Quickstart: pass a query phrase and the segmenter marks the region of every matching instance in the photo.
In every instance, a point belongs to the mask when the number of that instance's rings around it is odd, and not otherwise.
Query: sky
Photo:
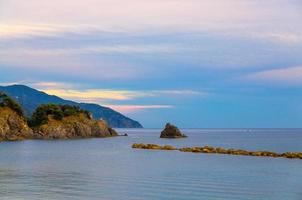
[[[176,123],[180,128],[302,128],[302,4],[301,0],[130,0],[0,0],[0,85],[24,84],[60,97],[81,102],[91,102],[110,107],[140,122],[147,128],[161,128],[167,122]]]

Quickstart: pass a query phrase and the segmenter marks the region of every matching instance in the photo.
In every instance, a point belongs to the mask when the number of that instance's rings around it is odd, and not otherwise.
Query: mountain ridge
[[[42,91],[40,91],[25,85],[11,85],[7,86],[0,86],[0,90],[8,95],[18,102],[22,107],[26,116],[30,116],[39,105],[44,104],[50,103],[63,104],[78,106],[83,109],[87,110],[91,112],[95,118],[99,119],[103,119],[107,121],[109,125],[115,128],[142,128],[142,126],[139,122],[129,118],[118,112],[110,108],[102,106],[97,104],[91,103],[80,103],[73,101],[64,99],[60,97],[54,95],[50,95]]]

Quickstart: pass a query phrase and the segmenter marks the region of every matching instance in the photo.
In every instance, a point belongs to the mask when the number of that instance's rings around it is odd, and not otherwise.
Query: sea
[[[86,139],[45,141],[41,140],[30,140],[18,142],[0,142],[0,200],[7,200],[144,200],[302,200],[302,160],[295,159],[208,154],[198,154],[175,151],[143,150],[130,148],[133,143],[150,143],[182,147],[203,146],[208,145],[216,147],[235,148],[249,150],[265,150],[277,152],[302,151],[302,129],[188,129],[182,130],[189,138],[177,139],[159,139],[161,129],[117,129],[122,134],[128,133],[128,137],[101,138]]]

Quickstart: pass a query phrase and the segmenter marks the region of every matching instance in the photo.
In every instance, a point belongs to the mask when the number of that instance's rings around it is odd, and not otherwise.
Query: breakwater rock
[[[136,143],[132,145],[132,148],[142,149],[159,150],[177,150],[182,152],[201,153],[222,154],[236,155],[247,156],[269,157],[273,157],[275,158],[279,157],[293,159],[302,159],[302,152],[292,152],[278,153],[267,151],[250,151],[238,149],[227,149],[219,147],[217,148],[209,146],[199,147],[190,147],[178,148],[168,145],[162,146],[154,144],[138,144]]]
[[[177,148],[173,147],[174,146],[166,145],[162,146],[154,144],[138,144],[136,143],[132,145],[132,148],[145,149],[161,150],[177,150]]]

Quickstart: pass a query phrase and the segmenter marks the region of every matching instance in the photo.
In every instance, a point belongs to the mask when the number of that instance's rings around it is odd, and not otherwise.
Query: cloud
[[[196,0],[181,1],[181,0],[154,1],[140,0],[91,0],[83,1],[79,0],[49,1],[30,0],[26,1],[12,0],[2,0],[0,8],[0,67],[9,70],[26,72],[27,80],[36,77],[57,77],[64,80],[68,74],[75,79],[108,80],[140,80],[147,77],[158,77],[166,71],[185,71],[188,67],[199,73],[205,69],[238,69],[246,67],[256,67],[270,65],[274,62],[283,62],[298,59],[295,53],[301,51],[302,36],[301,15],[298,8],[302,5],[294,1],[271,0],[265,1],[244,1],[231,0],[227,1],[211,0],[200,1]],[[281,46],[268,46],[265,42],[274,42]],[[285,45],[289,44],[296,48],[289,49]]]
[[[71,32],[77,32],[81,31],[81,29],[77,29],[77,30],[72,26],[68,26],[45,24],[32,24],[28,23],[22,24],[15,24],[3,23],[1,24],[0,25],[0,39],[7,39],[11,38],[13,39],[25,37],[52,37],[56,36],[60,34]]]
[[[44,90],[56,88],[61,88],[70,89],[75,86],[71,84],[60,82],[26,82],[25,84],[28,84],[32,87],[36,89],[44,89]],[[19,83],[20,84],[24,84],[24,83],[25,82],[21,83],[23,82]]]
[[[145,56],[153,56],[157,55],[162,56],[190,50],[178,45],[170,44],[112,44],[80,45],[76,47],[69,46],[69,45],[62,47],[62,44],[66,38],[61,38],[61,40],[52,41],[51,46],[45,46],[31,47],[32,43],[19,45],[14,48],[12,43],[0,49],[0,68],[9,68],[9,70],[25,70],[27,74],[47,74],[47,76],[54,76],[61,77],[68,74],[72,77],[78,78],[81,77],[81,79],[85,77],[92,80],[105,79],[139,79],[146,76],[152,72],[153,68],[149,63],[141,64],[135,60],[135,61],[130,62],[126,60],[130,56],[134,57]],[[86,39],[82,38],[73,42],[77,43]]]
[[[165,1],[157,0],[150,1],[144,0],[127,0],[123,1],[117,0],[88,0],[84,1],[80,0],[66,0],[63,2],[59,0],[48,1],[32,0],[23,1],[15,0],[3,0],[1,3],[1,11],[0,38],[21,37],[54,36],[71,33],[82,34],[86,34],[104,32],[116,32],[139,35],[143,34],[170,33],[202,33],[231,35],[239,37],[243,36],[258,36],[265,35],[273,40],[282,42],[284,41],[288,42],[301,41],[301,34],[302,28],[300,22],[301,16],[300,12],[302,4],[294,0],[285,1],[279,0],[256,1],[236,0],[223,1],[217,0],[207,0],[203,1],[193,0],[181,1],[183,0],[169,0]]]
[[[105,100],[129,100],[137,98],[152,96],[152,94],[149,94],[137,91],[119,90],[99,89],[78,90],[74,90],[68,89],[67,90],[63,89],[43,89],[43,91],[49,94],[58,96],[69,99],[86,102],[101,102]]]
[[[155,109],[164,109],[173,108],[173,105],[163,105],[153,104],[149,105],[123,104],[106,104],[105,101],[116,101],[120,102],[124,101],[135,100],[141,98],[154,98],[171,97],[175,98],[175,96],[182,97],[183,95],[188,96],[204,95],[207,93],[203,93],[191,90],[156,90],[144,91],[122,90],[96,89],[86,89],[82,90],[70,89],[59,89],[60,87],[69,86],[69,84],[61,83],[44,82],[40,83],[31,84],[40,88],[41,90],[49,94],[58,96],[63,98],[80,102],[97,103],[111,108],[125,114],[134,113],[142,110]],[[42,88],[47,88],[45,89],[41,89]]]
[[[143,99],[159,99],[184,98],[188,98],[196,96],[203,97],[208,95],[208,93],[199,91],[185,89],[169,90],[132,90],[110,89],[98,88],[90,89],[89,85],[73,83],[61,82],[30,82],[22,81],[13,84],[25,84],[51,95],[55,95],[69,100],[73,100],[79,102],[93,103],[104,104],[109,104],[105,102],[131,102],[132,100]],[[136,109],[140,109],[139,105]],[[131,105],[127,105],[128,107]]]
[[[110,104],[106,105],[107,104],[103,105],[111,108],[115,110],[124,114],[134,113],[140,111],[148,109],[167,109],[175,107],[171,105],[114,105]]]
[[[196,95],[201,96],[201,95],[205,96],[209,94],[205,92],[196,91],[192,90],[156,90],[152,92],[155,93],[166,95],[187,95],[194,96]]]
[[[99,89],[85,89],[81,90],[73,89],[59,89],[58,87],[64,86],[64,84],[48,83],[37,83],[39,84],[32,84],[38,86],[41,90],[49,94],[58,96],[64,98],[78,101],[100,103],[105,101],[103,100],[114,100],[123,101],[136,99],[140,98],[161,97],[165,97],[180,96],[178,97],[187,96],[191,96],[202,95],[204,96],[208,93],[189,90],[153,90],[147,91],[121,90]]]
[[[133,64],[117,60],[113,61],[105,58],[103,59],[96,56],[89,55],[82,57],[76,55],[70,54],[52,52],[50,49],[45,51],[27,51],[24,49],[19,51],[0,49],[0,67],[2,71],[11,71],[15,74],[19,74],[24,73],[24,79],[29,79],[45,77],[70,78],[81,80],[119,80],[136,79],[142,77],[152,69],[144,68],[137,64]]]
[[[279,42],[287,44],[293,44],[302,43],[302,36],[301,32],[283,32],[281,33],[268,33],[265,35],[259,36],[259,38],[264,37],[262,38],[267,39],[275,42]]]
[[[302,78],[301,80],[302,74],[302,66],[294,66],[294,67],[275,69],[262,71],[251,74],[244,77],[244,79],[248,80],[257,81],[268,83],[287,84],[298,84],[298,85],[302,84]]]
[[[34,48],[30,47],[14,48],[8,48],[4,50],[0,50],[0,56],[5,57],[18,54],[25,56],[34,56],[32,57],[41,56],[59,56],[66,55],[89,54],[155,54],[172,53],[191,50],[177,45],[165,44],[166,45],[161,44],[153,45],[143,44],[121,45],[111,44],[113,45],[102,45],[84,46],[69,48],[70,47],[60,48]]]

